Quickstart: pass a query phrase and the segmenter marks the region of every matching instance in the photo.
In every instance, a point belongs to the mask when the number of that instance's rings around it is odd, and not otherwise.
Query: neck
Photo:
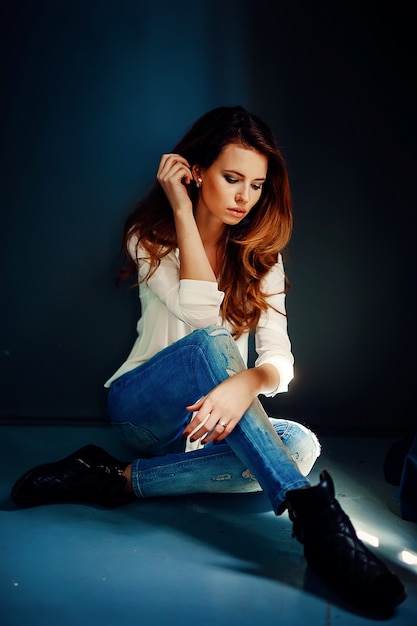
[[[224,223],[206,216],[201,217],[196,213],[195,219],[205,251],[211,267],[216,277],[218,277],[222,263],[222,259],[224,252],[224,241],[225,227]]]
[[[196,222],[204,247],[215,248],[223,241],[225,230],[225,224],[219,220],[214,219],[207,215],[203,216],[196,212],[195,217]]]

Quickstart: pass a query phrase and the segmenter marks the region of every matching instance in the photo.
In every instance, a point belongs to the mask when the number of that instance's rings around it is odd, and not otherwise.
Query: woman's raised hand
[[[192,210],[192,204],[188,194],[186,185],[190,184],[192,177],[190,166],[186,159],[180,155],[176,154],[164,154],[161,158],[157,174],[157,179],[163,189],[174,212],[178,209],[186,207]]]

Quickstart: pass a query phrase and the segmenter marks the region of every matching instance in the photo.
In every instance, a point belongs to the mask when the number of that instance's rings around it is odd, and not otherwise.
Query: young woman
[[[277,516],[287,509],[294,525],[294,535],[302,544],[309,564],[351,602],[374,609],[391,608],[404,599],[405,589],[394,573],[362,544],[336,499],[330,474],[323,470],[319,485],[312,487],[306,477],[321,451],[316,436],[301,424],[267,417],[257,396],[271,396],[286,391],[293,375],[293,359],[287,331],[285,308],[286,281],[281,254],[290,239],[292,223],[291,201],[286,166],[271,130],[257,117],[240,107],[221,107],[204,114],[170,153],[162,156],[155,185],[128,219],[123,237],[128,263],[121,275],[138,275],[141,309],[137,339],[127,360],[107,382],[110,421],[133,450],[136,458],[130,463],[119,461],[100,448],[90,444],[61,461],[33,468],[16,482],[11,496],[19,505],[30,506],[52,502],[75,501],[117,506],[131,499],[200,492],[240,492],[264,489]],[[254,334],[257,357],[254,367],[247,367],[249,333]]]

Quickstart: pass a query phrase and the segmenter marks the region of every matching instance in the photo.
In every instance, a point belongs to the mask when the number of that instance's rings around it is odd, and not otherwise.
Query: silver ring
[[[219,421],[218,424],[219,425],[223,427],[224,428],[226,428],[227,424],[221,421]]]

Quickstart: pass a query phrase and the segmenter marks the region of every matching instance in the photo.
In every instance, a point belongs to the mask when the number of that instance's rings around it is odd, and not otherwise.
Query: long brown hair
[[[198,165],[203,171],[211,166],[228,144],[237,144],[243,147],[253,149],[266,156],[268,160],[268,170],[260,199],[245,218],[235,226],[225,225],[225,252],[218,280],[220,289],[225,293],[221,311],[223,319],[231,324],[234,336],[239,337],[244,331],[255,329],[262,311],[269,307],[262,291],[262,280],[277,261],[278,253],[282,252],[290,239],[292,228],[292,211],[290,189],[286,165],[271,129],[258,117],[239,106],[216,108],[199,118],[171,152],[181,154],[191,165]],[[177,247],[177,240],[172,210],[161,186],[157,181],[150,191],[137,205],[125,222],[123,241],[127,263],[120,273],[120,280],[137,273],[136,263],[129,254],[129,240],[134,235],[149,254],[150,269],[144,281],[158,268],[161,258]],[[190,184],[190,196],[195,208],[199,192],[197,188]]]

